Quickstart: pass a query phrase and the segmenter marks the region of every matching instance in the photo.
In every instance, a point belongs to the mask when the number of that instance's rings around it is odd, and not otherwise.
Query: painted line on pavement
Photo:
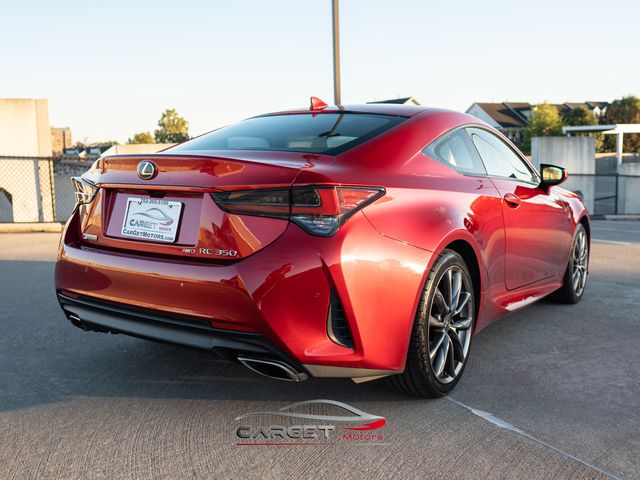
[[[495,416],[488,412],[471,407],[450,397],[444,397],[448,400],[472,412],[472,413],[497,426],[523,436],[530,440],[556,452],[602,474],[616,480],[622,480],[621,478],[608,471],[587,462],[576,456],[550,444],[522,430],[506,421]]]
[[[629,245],[633,244],[631,242],[615,241],[602,239],[592,238],[592,242],[603,243],[619,245]]]
[[[625,233],[629,231],[627,229],[617,228],[611,228],[595,226],[592,226],[591,229],[594,230],[598,230],[613,231],[623,233]]]

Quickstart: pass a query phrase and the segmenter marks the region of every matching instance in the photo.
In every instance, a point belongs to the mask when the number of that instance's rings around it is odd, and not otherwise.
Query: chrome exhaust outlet
[[[88,330],[86,327],[83,323],[81,319],[77,314],[73,313],[64,312],[67,313],[67,317],[68,319],[72,324],[73,325],[86,331]]]
[[[280,360],[246,356],[240,355],[236,359],[245,366],[256,373],[273,379],[296,382],[304,381],[309,377],[305,372],[299,372],[293,367],[285,362]]]

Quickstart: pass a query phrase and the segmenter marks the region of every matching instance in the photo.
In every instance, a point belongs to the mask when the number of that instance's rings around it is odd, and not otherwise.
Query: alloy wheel
[[[429,356],[432,369],[438,381],[442,383],[448,383],[455,379],[462,369],[468,354],[471,338],[471,328],[473,324],[473,315],[474,309],[472,288],[460,267],[453,265],[444,272],[439,281],[431,301],[429,309],[428,334]]]
[[[572,274],[573,288],[576,296],[580,297],[584,290],[586,284],[588,257],[588,244],[585,231],[581,229],[576,236],[572,253],[573,258],[572,267]]]

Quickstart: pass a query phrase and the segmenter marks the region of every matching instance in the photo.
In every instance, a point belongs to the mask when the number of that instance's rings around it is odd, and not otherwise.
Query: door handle
[[[517,208],[521,203],[522,202],[520,198],[516,195],[512,193],[506,193],[503,198],[508,206],[512,208]]]

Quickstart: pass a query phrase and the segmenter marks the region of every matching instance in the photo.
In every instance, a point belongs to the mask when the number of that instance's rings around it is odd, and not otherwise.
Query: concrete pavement
[[[460,383],[449,398],[432,401],[409,398],[388,388],[384,381],[356,385],[348,380],[310,380],[299,385],[262,379],[239,365],[224,362],[208,354],[124,337],[84,332],[69,325],[56,304],[52,282],[57,234],[0,234],[0,478],[306,478],[369,478],[640,478],[640,313],[640,222],[594,221],[591,272],[583,302],[573,307],[543,301],[494,324],[474,339],[470,362]],[[387,419],[383,441],[376,445],[357,442],[275,447],[236,447],[236,417],[251,411],[276,410],[292,402],[322,398],[338,400]]]

